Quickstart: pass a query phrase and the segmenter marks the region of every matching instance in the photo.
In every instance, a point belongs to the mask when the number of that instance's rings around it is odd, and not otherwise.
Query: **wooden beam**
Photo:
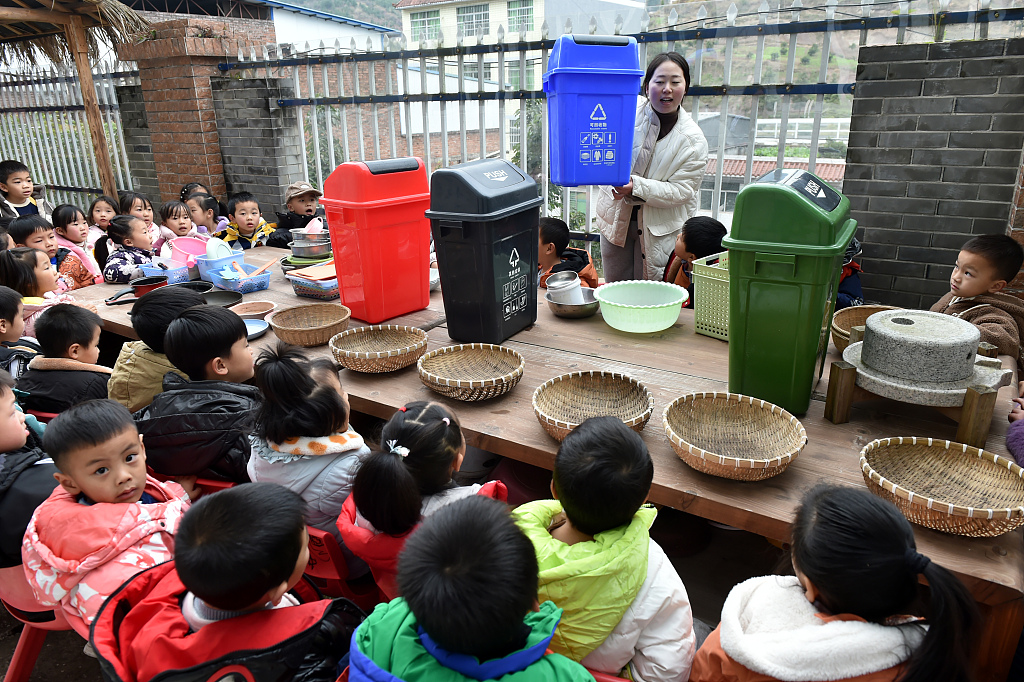
[[[0,23],[24,22],[45,23],[56,25],[70,26],[73,16],[69,14],[47,10],[28,9],[16,7],[0,7]]]
[[[81,15],[72,15],[70,24],[65,27],[69,44],[77,69],[87,121],[97,166],[99,170],[102,189],[107,196],[117,197],[117,189],[101,117],[89,60],[87,39]]]

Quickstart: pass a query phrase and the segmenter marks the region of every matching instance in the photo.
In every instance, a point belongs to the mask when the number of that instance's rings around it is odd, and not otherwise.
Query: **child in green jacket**
[[[404,596],[377,607],[355,633],[350,651],[349,682],[457,682],[498,679],[507,682],[582,682],[594,679],[582,666],[558,654],[545,654],[563,612],[549,601],[537,606],[537,561],[531,544],[511,519],[504,503],[482,496],[469,496],[446,506],[427,518],[406,543],[399,562],[398,586]]]

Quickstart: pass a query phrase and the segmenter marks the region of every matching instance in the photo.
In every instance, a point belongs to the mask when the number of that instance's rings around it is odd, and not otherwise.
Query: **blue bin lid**
[[[604,76],[614,75],[643,76],[644,70],[640,68],[639,53],[635,38],[627,36],[608,36],[565,34],[557,38],[550,54],[548,62],[548,70],[544,75],[545,82],[551,75],[562,73],[595,73]]]

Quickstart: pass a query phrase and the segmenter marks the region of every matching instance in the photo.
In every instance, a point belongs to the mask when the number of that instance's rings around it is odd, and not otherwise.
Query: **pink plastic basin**
[[[206,256],[206,242],[197,238],[183,236],[175,238],[170,242],[171,248],[171,260],[176,262],[185,264],[190,267],[195,266],[195,256]]]

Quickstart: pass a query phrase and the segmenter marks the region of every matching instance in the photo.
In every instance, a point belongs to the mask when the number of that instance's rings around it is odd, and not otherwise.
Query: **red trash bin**
[[[420,159],[410,157],[375,161],[342,163],[325,181],[321,203],[325,209],[339,285],[341,302],[351,309],[353,317],[372,324],[424,308],[429,304],[429,253],[430,223],[424,214],[431,203],[425,166]]]

